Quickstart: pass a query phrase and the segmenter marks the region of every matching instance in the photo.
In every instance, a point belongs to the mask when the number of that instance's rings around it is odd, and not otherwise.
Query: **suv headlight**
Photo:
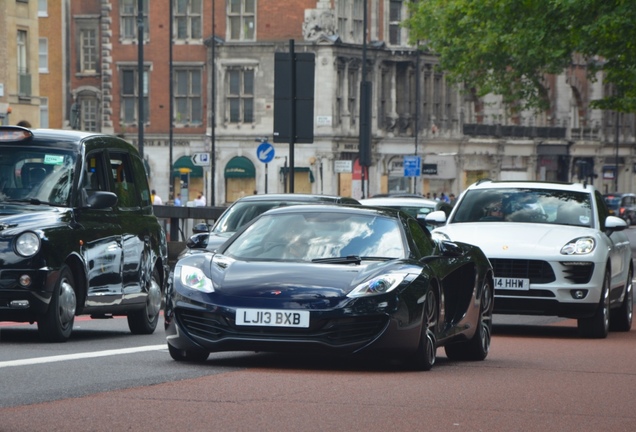
[[[582,237],[580,238],[574,239],[566,244],[561,250],[561,253],[565,255],[579,255],[588,254],[592,252],[595,248],[595,242],[594,238],[590,237]]]
[[[19,234],[15,241],[15,250],[18,255],[25,257],[30,257],[36,254],[40,249],[41,244],[39,236],[36,233],[29,231]]]

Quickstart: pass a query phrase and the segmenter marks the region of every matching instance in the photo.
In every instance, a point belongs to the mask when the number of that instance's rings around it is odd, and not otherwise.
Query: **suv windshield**
[[[0,202],[13,201],[25,201],[45,203],[62,206],[68,206],[75,163],[75,153],[65,150],[48,148],[17,146],[13,147],[3,145],[0,154]]]
[[[461,200],[453,217],[449,223],[475,222],[492,222],[496,221],[541,223],[571,225],[591,227],[593,223],[593,213],[591,208],[590,195],[586,193],[562,190],[517,188],[499,188],[495,189],[478,189],[467,191],[465,197]]]

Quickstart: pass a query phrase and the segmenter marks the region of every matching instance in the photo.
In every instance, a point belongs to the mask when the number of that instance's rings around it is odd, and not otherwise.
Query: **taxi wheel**
[[[129,312],[127,316],[130,331],[134,334],[152,334],[156,329],[158,322],[161,308],[162,296],[159,271],[155,268],[151,273],[151,277],[147,284],[147,294],[144,308]]]
[[[623,301],[620,307],[612,311],[610,315],[610,331],[621,331],[626,332],[631,330],[633,317],[633,284],[632,280],[633,276],[633,270],[630,269],[627,276]]]
[[[477,328],[472,338],[468,340],[451,344],[445,346],[445,352],[448,358],[452,360],[461,360],[480,361],[485,359],[489,352],[492,334],[493,294],[492,287],[487,279],[482,286],[482,293],[480,303],[480,321],[477,325]]]
[[[595,315],[589,318],[578,319],[578,328],[583,337],[601,339],[607,337],[609,332],[610,312],[610,300],[609,296],[610,276],[609,270],[606,270],[603,282],[600,301]]]
[[[41,340],[48,342],[64,342],[68,340],[72,332],[77,303],[74,281],[72,273],[69,267],[63,266],[60,270],[60,274],[55,286],[48,309],[37,322],[38,330]]]
[[[175,361],[194,362],[205,362],[210,354],[207,351],[199,350],[181,350],[176,348],[169,344],[168,343],[168,348],[170,355]]]

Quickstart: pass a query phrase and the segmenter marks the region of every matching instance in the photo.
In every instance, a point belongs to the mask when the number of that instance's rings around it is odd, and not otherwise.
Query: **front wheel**
[[[632,281],[633,275],[633,271],[631,268],[628,273],[625,285],[623,302],[619,308],[611,311],[610,316],[610,331],[619,331],[626,332],[631,330],[633,317],[633,285]]]
[[[73,274],[68,266],[64,266],[60,269],[60,273],[57,281],[47,310],[37,322],[39,335],[42,340],[48,342],[64,342],[68,340],[72,332],[77,303]]]
[[[583,337],[601,339],[607,337],[609,332],[610,312],[610,296],[609,292],[610,282],[610,273],[608,269],[605,272],[599,305],[593,317],[578,319],[578,328]]]
[[[437,298],[433,291],[429,291],[426,296],[424,307],[424,317],[419,345],[411,362],[413,368],[417,370],[428,371],[432,368],[436,361],[436,354],[437,350],[436,339],[436,331],[438,324],[439,314],[439,310]]]
[[[151,277],[148,283],[148,289],[145,306],[141,309],[129,312],[127,316],[129,328],[133,334],[152,334],[156,328],[158,323],[161,308],[162,296],[159,272],[156,267],[151,273]]]
[[[485,281],[482,287],[482,293],[480,301],[480,315],[476,330],[473,336],[468,340],[451,344],[445,346],[445,351],[448,358],[452,360],[463,360],[480,361],[485,359],[488,355],[491,341],[492,331],[493,295],[493,290],[488,281]]]

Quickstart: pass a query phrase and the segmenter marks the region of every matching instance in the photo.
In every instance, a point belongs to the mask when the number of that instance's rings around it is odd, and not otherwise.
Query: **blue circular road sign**
[[[272,161],[275,155],[275,151],[273,145],[268,142],[264,141],[257,148],[257,156],[260,161],[264,163],[268,163]]]

